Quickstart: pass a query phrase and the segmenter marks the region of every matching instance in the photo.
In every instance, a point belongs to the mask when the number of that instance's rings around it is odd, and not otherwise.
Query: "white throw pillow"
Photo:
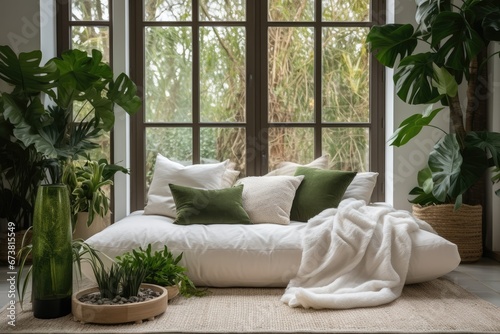
[[[226,166],[226,171],[224,172],[222,181],[221,188],[227,188],[232,187],[235,183],[237,179],[240,174],[240,171],[235,170],[236,164],[233,162],[229,161]]]
[[[263,176],[272,176],[283,175],[294,176],[296,171],[297,167],[308,167],[325,169],[328,168],[329,159],[329,155],[327,154],[322,156],[307,164],[303,165],[297,163],[291,162],[281,162],[276,169]]]
[[[361,172],[356,174],[355,178],[353,180],[346,190],[342,198],[342,200],[349,198],[366,201],[364,202],[368,204],[370,203],[373,190],[376,184],[377,178],[379,174],[375,172]]]
[[[199,164],[187,166],[172,161],[158,153],[157,157],[152,181],[148,193],[147,200],[147,204],[143,212],[148,215],[162,215],[172,217],[176,217],[175,203],[169,187],[169,183],[184,186],[205,189],[220,189],[222,185],[223,176],[226,171],[228,160],[220,163],[212,164]]]
[[[304,177],[303,175],[300,176],[284,176],[262,177],[248,177],[237,180],[236,185],[242,184],[244,185],[242,197],[243,199],[243,207],[248,214],[252,223],[256,224],[263,223],[268,223],[286,225],[290,223],[290,211],[292,206],[295,193],[301,182]]]

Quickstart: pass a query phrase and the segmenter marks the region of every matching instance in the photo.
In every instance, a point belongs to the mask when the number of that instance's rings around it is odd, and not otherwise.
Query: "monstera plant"
[[[417,196],[412,202],[424,205],[446,203],[454,203],[455,210],[461,206],[464,193],[480,179],[490,167],[496,167],[493,180],[498,180],[498,169],[500,165],[500,134],[472,127],[477,108],[484,96],[479,94],[480,75],[490,56],[496,58],[499,54],[487,54],[488,44],[500,41],[500,1],[496,0],[416,0],[416,25],[409,24],[389,24],[373,27],[367,37],[370,49],[381,64],[395,69],[394,82],[397,95],[404,101],[410,104],[422,104],[430,106],[422,113],[412,115],[403,121],[389,140],[391,145],[402,146],[419,134],[423,127],[430,126],[433,119],[439,114],[449,111],[451,131],[443,131],[443,136],[435,145],[428,158],[428,166],[418,174],[419,187],[414,188],[409,194]],[[466,85],[464,97],[460,95],[459,85]],[[441,107],[433,107],[439,103]]]
[[[124,72],[115,78],[110,66],[102,61],[102,53],[94,49],[91,54],[78,50],[68,50],[59,57],[51,59],[45,64],[41,64],[42,54],[39,50],[17,55],[9,46],[0,46],[0,79],[11,85],[11,90],[0,93],[0,137],[6,149],[5,155],[10,156],[25,157],[21,164],[36,172],[30,179],[31,187],[25,187],[27,192],[18,196],[30,202],[39,183],[60,183],[64,168],[71,168],[73,160],[83,157],[87,158],[90,151],[99,147],[97,140],[100,135],[111,130],[115,121],[115,105],[119,106],[129,114],[134,114],[142,103],[136,95],[136,86]],[[9,180],[23,178],[25,171],[14,167],[13,163],[4,168],[2,160],[1,176],[9,185]],[[1,193],[7,196],[16,191],[10,189]],[[27,152],[22,156],[16,151]],[[31,202],[28,207],[33,207]]]

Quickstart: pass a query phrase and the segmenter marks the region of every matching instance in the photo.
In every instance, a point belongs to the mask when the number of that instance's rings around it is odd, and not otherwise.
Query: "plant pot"
[[[413,215],[418,218],[425,221],[431,225],[439,235],[457,245],[462,262],[473,262],[479,260],[482,256],[482,209],[481,205],[470,205],[462,204],[459,210],[454,211],[454,204],[442,204],[422,207],[418,205],[413,205]]]
[[[73,239],[81,239],[85,240],[89,238],[95,234],[105,229],[108,225],[105,218],[98,215],[95,216],[93,221],[91,225],[87,227],[88,212],[80,212],[77,214],[77,218],[73,232]]]
[[[72,280],[72,247],[71,230],[72,232],[69,194],[66,185],[43,185],[38,188],[35,204],[33,224],[32,249],[32,259],[33,263],[32,272],[32,297],[34,317],[45,319],[56,318],[69,314],[71,310]]]
[[[144,302],[133,303],[120,305],[102,305],[86,304],[79,301],[79,298],[85,295],[99,291],[97,287],[92,288],[81,291],[73,295],[72,300],[72,312],[75,320],[85,323],[114,324],[133,322],[140,323],[146,319],[151,320],[156,316],[164,313],[168,305],[168,290],[158,285],[146,284],[142,284],[141,288],[150,288],[155,291],[161,292],[161,296]]]
[[[168,300],[170,300],[177,296],[179,293],[180,292],[179,285],[170,285],[172,286],[167,286],[165,287],[168,292]]]

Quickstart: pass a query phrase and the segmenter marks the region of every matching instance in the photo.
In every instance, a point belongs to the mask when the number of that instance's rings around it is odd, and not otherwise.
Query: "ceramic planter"
[[[34,317],[45,319],[60,317],[71,313],[72,277],[72,231],[69,194],[66,185],[43,185],[38,188],[34,211],[32,248],[33,267],[32,271],[33,283],[32,296]]]
[[[88,212],[81,212],[77,214],[77,218],[75,226],[73,233],[73,239],[81,239],[85,240],[89,238],[95,234],[105,229],[108,225],[104,218],[98,215],[95,215],[94,219],[91,225],[87,227]]]

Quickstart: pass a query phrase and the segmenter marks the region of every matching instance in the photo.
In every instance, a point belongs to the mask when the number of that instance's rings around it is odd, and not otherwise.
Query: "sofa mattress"
[[[300,265],[302,252],[302,234],[307,223],[292,222],[288,225],[266,224],[242,225],[175,225],[170,217],[154,215],[143,215],[143,211],[136,211],[85,241],[111,259],[133,249],[151,244],[153,250],[162,250],[165,244],[174,255],[183,254],[181,264],[187,268],[189,277],[197,286],[232,287],[240,286],[249,287],[285,287],[295,275]],[[412,251],[406,283],[414,283],[426,281],[443,275],[454,269],[460,261],[456,246],[433,233],[420,230],[412,234]],[[89,268],[84,268],[85,275],[93,278]]]

